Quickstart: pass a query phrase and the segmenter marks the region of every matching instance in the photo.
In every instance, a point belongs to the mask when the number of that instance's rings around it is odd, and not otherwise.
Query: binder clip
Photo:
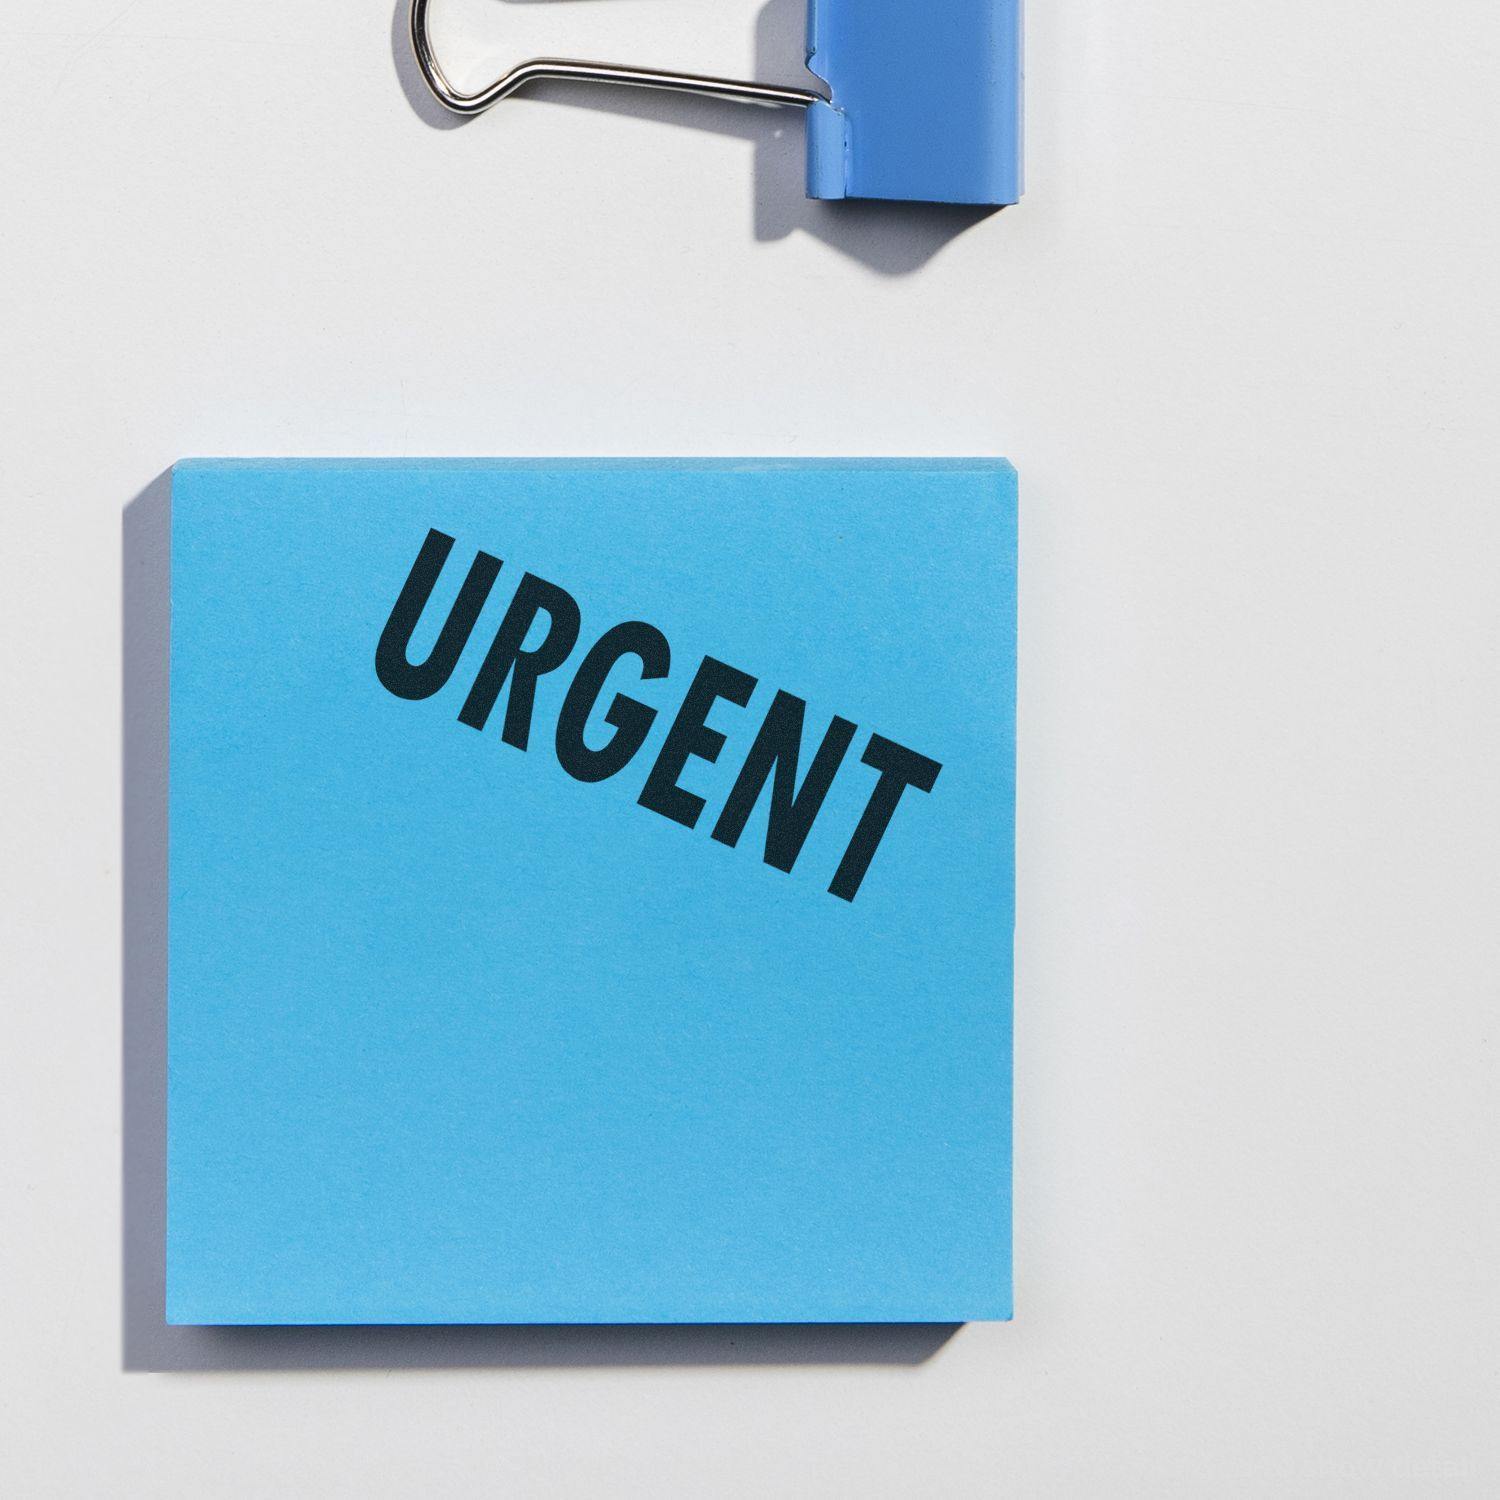
[[[1000,206],[1015,203],[1021,194],[1021,0],[809,0],[807,64],[829,93],[724,78],[562,58],[532,58],[475,93],[462,93],[450,84],[434,54],[427,23],[428,0],[411,0],[410,26],[413,51],[424,81],[439,103],[459,115],[476,115],[534,81],[594,82],[689,93],[763,106],[803,108],[807,113],[807,195],[817,200],[853,198]]]

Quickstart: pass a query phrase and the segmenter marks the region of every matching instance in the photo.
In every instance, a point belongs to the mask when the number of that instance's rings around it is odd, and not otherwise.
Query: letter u
[[[411,639],[454,544],[453,538],[432,528],[427,535],[381,635],[375,655],[375,669],[380,682],[395,696],[409,700],[425,699],[437,693],[450,678],[502,566],[500,560],[479,550],[432,650],[424,662],[414,665],[407,658]]]

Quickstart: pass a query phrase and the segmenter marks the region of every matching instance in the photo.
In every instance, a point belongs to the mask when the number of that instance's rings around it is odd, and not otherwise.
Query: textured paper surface
[[[994,462],[185,462],[173,475],[168,1318],[184,1323],[936,1321],[1009,1317],[1015,518],[1014,472]],[[807,702],[799,777],[836,715],[858,728],[791,873],[764,862],[769,786],[733,848],[709,835],[778,689]],[[480,733],[457,718],[524,572],[563,588],[580,606],[580,639],[560,669],[538,678],[527,750],[503,742],[505,692]],[[628,657],[609,675],[584,739],[604,744],[615,692],[659,710],[640,752],[614,777],[589,785],[564,772],[554,744],[559,709],[581,658],[602,632],[622,621],[647,621],[671,643],[670,673],[650,682]],[[412,662],[428,652],[479,550],[504,562],[450,681],[421,702],[396,697],[376,676],[375,648],[425,538],[435,528],[455,541],[411,644]],[[692,830],[639,804],[642,786],[705,655],[756,678],[749,703],[715,702],[707,723],[726,737],[719,760],[689,759],[676,781],[706,804]],[[852,902],[827,890],[877,778],[859,756],[874,733],[942,763],[931,792],[907,790]]]

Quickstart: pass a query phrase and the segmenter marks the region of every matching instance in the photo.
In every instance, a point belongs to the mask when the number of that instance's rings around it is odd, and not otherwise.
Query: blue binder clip
[[[1022,193],[1020,0],[809,0],[808,69],[828,85],[829,94],[746,81],[560,58],[530,59],[476,93],[461,93],[450,84],[434,55],[427,24],[428,0],[411,0],[411,43],[425,83],[442,106],[461,115],[477,115],[529,83],[544,80],[596,82],[698,94],[727,100],[807,109],[807,195],[818,200],[852,198],[990,205],[1014,204]]]

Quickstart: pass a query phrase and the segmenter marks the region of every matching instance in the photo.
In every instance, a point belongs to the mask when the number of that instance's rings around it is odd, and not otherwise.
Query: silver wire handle
[[[531,83],[546,80],[593,82],[697,94],[730,101],[772,106],[807,107],[825,97],[816,92],[756,82],[559,58],[536,58],[523,62],[477,93],[465,94],[452,87],[435,56],[427,28],[428,0],[411,0],[410,29],[413,52],[425,83],[438,102],[457,115],[474,116]]]

